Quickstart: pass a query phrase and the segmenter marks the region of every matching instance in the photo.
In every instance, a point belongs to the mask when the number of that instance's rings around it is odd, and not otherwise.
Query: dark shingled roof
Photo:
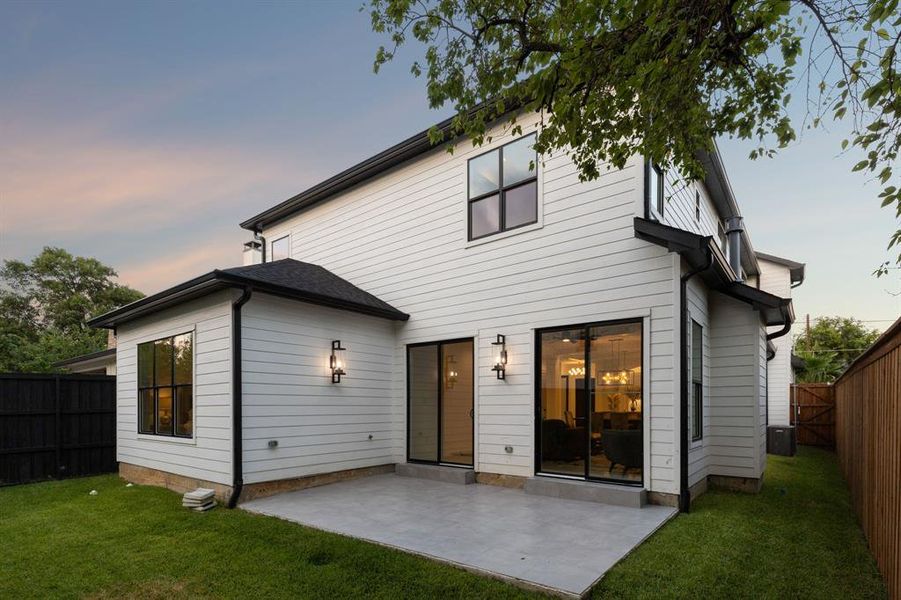
[[[89,325],[96,327],[113,328],[120,324],[221,289],[249,287],[256,291],[320,305],[396,320],[407,320],[410,316],[318,265],[287,259],[267,263],[216,270],[89,320]]]

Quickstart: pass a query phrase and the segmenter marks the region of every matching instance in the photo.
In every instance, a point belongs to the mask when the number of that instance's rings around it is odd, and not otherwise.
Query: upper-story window
[[[538,219],[537,198],[537,157],[534,147],[535,137],[533,133],[473,159],[468,162],[468,193],[469,239],[472,240],[535,223]]]
[[[729,256],[729,249],[728,240],[723,223],[720,221],[717,228],[717,234],[719,241],[720,248],[725,258],[728,260]]]
[[[193,434],[193,333],[186,333],[138,344],[138,433],[190,438]]]
[[[290,241],[289,236],[285,236],[272,241],[270,248],[270,254],[269,261],[274,261],[284,259],[290,257]]]
[[[650,215],[658,220],[662,220],[664,216],[665,199],[664,196],[664,177],[663,172],[656,164],[650,163],[648,175],[648,206]]]

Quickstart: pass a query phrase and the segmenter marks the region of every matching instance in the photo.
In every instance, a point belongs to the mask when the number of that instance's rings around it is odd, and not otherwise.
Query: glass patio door
[[[444,342],[412,345],[408,347],[408,457],[409,461],[464,466],[473,466],[473,420],[474,404],[473,341],[469,339]]]
[[[642,377],[642,321],[619,321],[541,330],[537,334],[538,365],[537,414],[537,472],[545,474],[641,484],[643,476]]]

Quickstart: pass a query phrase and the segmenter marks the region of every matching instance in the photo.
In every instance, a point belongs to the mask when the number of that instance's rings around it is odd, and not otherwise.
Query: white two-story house
[[[538,118],[521,117],[524,134],[515,137],[499,124],[488,143],[479,147],[459,138],[452,154],[419,134],[243,222],[249,238],[243,266],[213,271],[93,319],[92,324],[117,331],[118,457],[123,477],[183,489],[204,484],[230,502],[385,470],[524,488],[531,492],[593,497],[637,506],[647,502],[687,506],[709,483],[756,491],[764,477],[768,355],[794,319],[790,299],[762,288],[761,268],[718,153],[700,153],[707,175],[698,183],[683,183],[639,158],[585,183],[564,153],[537,157],[531,145]]]

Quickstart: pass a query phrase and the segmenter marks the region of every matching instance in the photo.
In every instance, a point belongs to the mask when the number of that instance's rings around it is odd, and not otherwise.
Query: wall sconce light
[[[346,349],[342,347],[340,340],[332,341],[330,359],[331,379],[332,383],[339,383],[341,380],[341,376],[346,374],[345,367],[346,366],[345,355]]]
[[[450,390],[453,389],[458,379],[457,363],[454,355],[448,355],[446,362],[446,389]]]
[[[491,370],[495,372],[498,380],[505,380],[505,373],[507,362],[507,353],[505,345],[505,336],[501,334],[497,334],[497,340],[491,344],[495,347],[494,356],[494,365]]]

